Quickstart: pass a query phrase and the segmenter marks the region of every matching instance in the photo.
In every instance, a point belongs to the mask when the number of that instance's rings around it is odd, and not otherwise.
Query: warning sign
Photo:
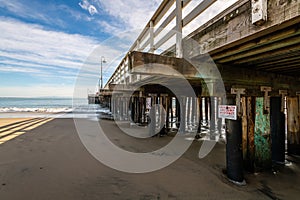
[[[236,120],[237,118],[237,106],[229,105],[219,105],[218,108],[218,114],[219,118],[223,118],[227,119]]]

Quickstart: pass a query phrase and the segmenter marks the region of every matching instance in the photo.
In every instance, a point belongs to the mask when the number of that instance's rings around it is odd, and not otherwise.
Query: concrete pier
[[[126,113],[130,113],[132,123],[149,127],[149,135],[166,134],[176,131],[182,135],[197,132],[196,139],[204,137],[211,141],[218,141],[222,139],[228,141],[226,152],[227,158],[228,179],[238,182],[243,181],[243,170],[253,172],[270,170],[274,163],[285,163],[285,150],[290,155],[300,155],[300,108],[299,103],[300,79],[300,53],[300,2],[279,0],[269,1],[262,0],[254,1],[242,0],[237,2],[187,36],[180,38],[179,34],[183,28],[215,2],[211,0],[205,1],[205,5],[201,3],[182,20],[182,10],[190,1],[182,3],[176,0],[176,9],[162,21],[160,27],[156,27],[158,23],[171,7],[174,1],[164,0],[139,37],[107,83],[105,88],[109,88],[113,85],[119,85],[122,90],[117,90],[121,94],[133,87],[135,91],[130,98],[130,106],[122,104],[122,99],[118,102],[112,101],[108,104],[116,120],[126,120]],[[156,34],[160,33],[159,28],[165,28],[171,21],[176,18],[176,34],[171,32],[155,41]],[[176,43],[167,50],[160,52],[155,51],[171,38],[176,35]],[[267,13],[268,17],[262,17],[253,12],[256,3],[262,3],[258,10],[263,13]],[[111,93],[101,93],[107,100],[115,89],[110,89]],[[146,108],[147,99],[151,99],[151,108]],[[227,99],[235,99],[232,104],[227,103]],[[141,41],[146,38],[150,38],[141,45]],[[193,92],[188,94],[189,86]],[[287,148],[283,147],[287,141]],[[221,106],[223,110],[220,117]],[[146,47],[151,48],[148,52]]]

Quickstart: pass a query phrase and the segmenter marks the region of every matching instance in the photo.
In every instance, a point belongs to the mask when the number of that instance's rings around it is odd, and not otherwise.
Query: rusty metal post
[[[255,113],[256,115],[255,110],[256,98],[254,97],[247,97],[246,100],[246,104],[247,110],[246,108],[247,122],[247,159],[245,163],[246,164],[245,167],[248,171],[252,172],[256,171],[254,170],[255,154]]]
[[[248,152],[248,139],[247,128],[248,124],[247,117],[247,103],[246,101],[247,97],[243,97],[241,98],[242,116],[242,147],[243,157],[244,165],[246,165],[246,163]]]
[[[299,128],[300,122],[300,118],[298,104],[298,98],[296,97],[288,97],[287,100],[287,112],[288,122],[287,127],[288,129],[287,136],[288,154],[293,155],[300,155],[300,126]]]

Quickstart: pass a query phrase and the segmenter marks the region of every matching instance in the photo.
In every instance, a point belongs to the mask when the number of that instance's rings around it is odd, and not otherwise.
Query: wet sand
[[[0,145],[0,199],[52,199],[73,200],[86,199],[90,200],[97,199],[137,199],[141,200],[164,199],[297,199],[300,194],[300,181],[299,158],[288,158],[294,161],[290,167],[278,167],[276,173],[266,172],[255,174],[245,174],[247,185],[242,187],[236,186],[229,182],[223,173],[226,163],[225,158],[225,145],[222,141],[216,145],[211,153],[203,159],[198,159],[198,154],[202,141],[194,141],[188,151],[179,159],[169,166],[158,171],[144,174],[130,174],[117,171],[102,164],[91,156],[82,144],[76,131],[73,119],[55,119],[41,124],[33,124],[34,128],[30,129],[22,128],[22,134]],[[113,121],[102,120],[101,125],[104,129],[109,130],[109,138],[116,144],[125,149],[140,152],[158,148],[168,143],[173,138],[169,136],[161,137],[153,137],[146,140],[138,139],[122,134]],[[1,128],[9,129],[9,122],[4,123],[4,119],[0,119],[2,123]],[[24,120],[10,121],[16,126]]]

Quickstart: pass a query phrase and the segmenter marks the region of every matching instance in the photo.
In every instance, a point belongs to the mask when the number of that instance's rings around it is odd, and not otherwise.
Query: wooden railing
[[[218,0],[202,0],[204,1],[196,0],[164,0],[161,4],[129,50],[126,56],[124,57],[119,65],[108,81],[105,87],[108,88],[109,83],[120,84],[124,84],[142,79],[140,75],[130,75],[128,72],[128,53],[133,51],[137,51],[155,53],[159,52],[160,48],[168,42],[175,37],[176,41],[177,42],[169,44],[175,46],[175,53],[176,57],[181,58],[183,54],[182,49],[182,30],[196,18],[198,17],[213,4]],[[184,8],[188,6],[192,2],[199,2],[190,12],[186,13],[183,19],[183,12]],[[166,28],[174,23],[175,19],[175,27],[169,28],[166,32]]]

